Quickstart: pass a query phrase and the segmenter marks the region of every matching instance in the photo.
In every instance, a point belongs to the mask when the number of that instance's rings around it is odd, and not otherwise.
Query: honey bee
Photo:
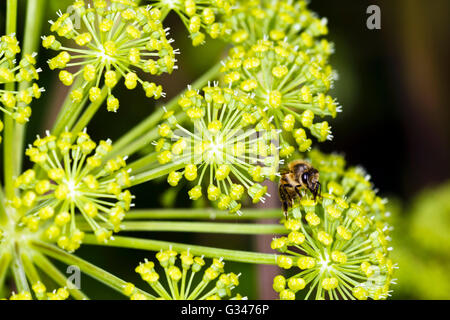
[[[287,217],[288,210],[293,204],[296,197],[302,198],[300,191],[302,189],[307,189],[312,193],[315,201],[317,196],[321,194],[321,185],[319,181],[319,173],[317,169],[313,168],[311,164],[303,160],[294,160],[288,164],[287,168],[281,171],[281,176],[279,186],[279,193],[282,206],[285,217]]]

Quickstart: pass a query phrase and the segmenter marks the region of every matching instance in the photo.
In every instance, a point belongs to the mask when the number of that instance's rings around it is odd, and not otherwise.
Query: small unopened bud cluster
[[[0,85],[13,84],[24,82],[32,82],[39,79],[39,75],[40,69],[35,69],[36,59],[36,54],[25,54],[18,64],[16,62],[16,57],[21,51],[19,43],[14,35],[5,35],[0,38]],[[11,117],[20,124],[26,123],[29,119],[31,115],[31,109],[29,106],[33,99],[39,99],[44,89],[39,87],[35,82],[27,88],[22,90],[15,90],[19,88],[11,87],[13,88],[0,87],[0,110]],[[0,131],[3,131],[3,124],[0,120]]]
[[[161,13],[159,9],[147,7],[139,7],[132,1],[112,0],[110,5],[106,0],[95,0],[92,8],[87,6],[83,0],[78,0],[73,3],[69,12],[60,15],[56,21],[52,23],[50,30],[59,36],[73,41],[74,46],[66,47],[53,35],[44,36],[42,43],[45,48],[60,51],[58,55],[48,61],[50,69],[63,69],[59,74],[59,78],[64,85],[71,86],[78,78],[82,78],[82,85],[78,85],[71,91],[70,96],[73,102],[80,103],[86,97],[92,102],[103,101],[107,94],[107,107],[108,111],[116,112],[119,107],[119,100],[112,94],[112,90],[123,76],[126,88],[133,90],[140,83],[147,97],[158,99],[164,95],[162,87],[152,82],[144,81],[137,74],[142,71],[151,75],[160,75],[164,73],[171,73],[176,66],[175,51],[171,45],[172,40],[168,40],[166,36],[168,30],[163,28],[161,21]],[[73,66],[78,70],[74,73],[69,71]],[[99,88],[103,83],[104,91]],[[75,23],[71,17],[76,17]]]
[[[124,189],[130,186],[130,179],[129,172],[124,169],[126,165],[124,158],[118,157],[104,161],[105,156],[109,153],[112,147],[110,140],[102,141],[97,145],[86,132],[81,132],[76,135],[69,132],[64,132],[58,137],[49,134],[43,138],[39,138],[27,149],[26,153],[32,162],[39,166],[35,169],[30,169],[26,171],[15,180],[16,185],[21,191],[20,195],[11,199],[12,206],[23,213],[22,221],[30,230],[35,231],[45,228],[45,235],[48,240],[55,241],[62,248],[69,251],[74,251],[81,245],[85,233],[77,227],[78,215],[88,224],[84,227],[90,229],[95,233],[98,242],[105,242],[112,237],[112,231],[119,231],[122,220],[130,207],[133,197],[129,191]]]
[[[235,0],[223,0],[219,1],[215,0],[181,0],[175,1],[157,0],[153,0],[149,2],[163,12],[167,12],[173,10],[178,14],[190,34],[193,46],[199,46],[205,42],[205,33],[214,39],[219,38],[228,38],[231,31],[227,18],[232,16]]]
[[[231,213],[240,213],[241,202],[246,192],[252,198],[253,204],[263,200],[267,192],[267,187],[259,184],[266,179],[275,179],[279,162],[276,144],[277,134],[268,123],[264,126],[258,109],[254,107],[254,101],[246,95],[239,95],[231,89],[207,86],[203,88],[203,95],[194,90],[189,90],[179,99],[178,104],[186,115],[191,126],[183,127],[179,124],[172,111],[165,114],[165,121],[158,127],[161,138],[155,143],[159,164],[170,164],[184,168],[182,170],[174,169],[168,176],[167,180],[170,185],[176,186],[184,176],[186,180],[197,183],[189,192],[190,199],[196,200],[203,196],[202,185],[207,184],[207,198],[216,204],[220,210],[227,210]]]
[[[154,299],[175,300],[215,300],[226,299],[239,300],[244,298],[239,294],[233,295],[232,290],[239,285],[239,275],[224,272],[224,262],[220,259],[214,259],[209,267],[205,269],[206,261],[201,257],[195,257],[189,251],[185,251],[180,254],[170,249],[165,251],[162,250],[155,255],[159,263],[164,270],[164,275],[160,275],[156,270],[154,262],[146,260],[138,266],[135,270],[151,287],[154,291],[154,295],[146,296],[139,292],[131,282],[125,286],[123,290],[124,294],[135,300],[150,298]],[[160,280],[161,278],[169,280],[169,291],[165,288]]]
[[[376,195],[367,176],[361,168],[346,169],[344,159],[337,155],[324,155],[317,151],[313,151],[308,154],[312,165],[320,171],[322,190],[321,198],[316,202],[305,197],[294,206],[284,223],[289,232],[287,236],[273,239],[271,245],[273,249],[288,255],[279,256],[277,263],[281,268],[295,270],[296,274],[288,279],[280,275],[274,278],[273,289],[280,293],[280,299],[295,299],[296,294],[306,299],[387,299],[395,265],[389,257],[390,227],[386,221],[385,201]]]

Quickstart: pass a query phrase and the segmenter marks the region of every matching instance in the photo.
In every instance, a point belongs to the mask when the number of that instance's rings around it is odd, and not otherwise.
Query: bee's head
[[[316,200],[317,195],[320,195],[321,189],[321,185],[319,181],[319,172],[315,169],[313,168],[303,173],[301,177],[302,181],[306,187],[310,190],[314,197],[314,200]]]

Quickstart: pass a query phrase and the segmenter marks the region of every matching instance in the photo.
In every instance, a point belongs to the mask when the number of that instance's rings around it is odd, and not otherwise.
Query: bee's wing
[[[288,174],[290,171],[288,167],[281,167],[279,170],[279,171],[281,175]]]

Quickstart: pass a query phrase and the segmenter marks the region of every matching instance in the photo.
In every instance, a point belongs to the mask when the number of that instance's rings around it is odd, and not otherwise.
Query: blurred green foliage
[[[395,228],[392,233],[393,245],[392,259],[399,264],[394,276],[397,280],[398,285],[393,286],[393,299],[450,299],[450,182],[437,187],[426,189],[418,194],[411,203],[403,210],[394,205],[393,211],[393,222]]]

